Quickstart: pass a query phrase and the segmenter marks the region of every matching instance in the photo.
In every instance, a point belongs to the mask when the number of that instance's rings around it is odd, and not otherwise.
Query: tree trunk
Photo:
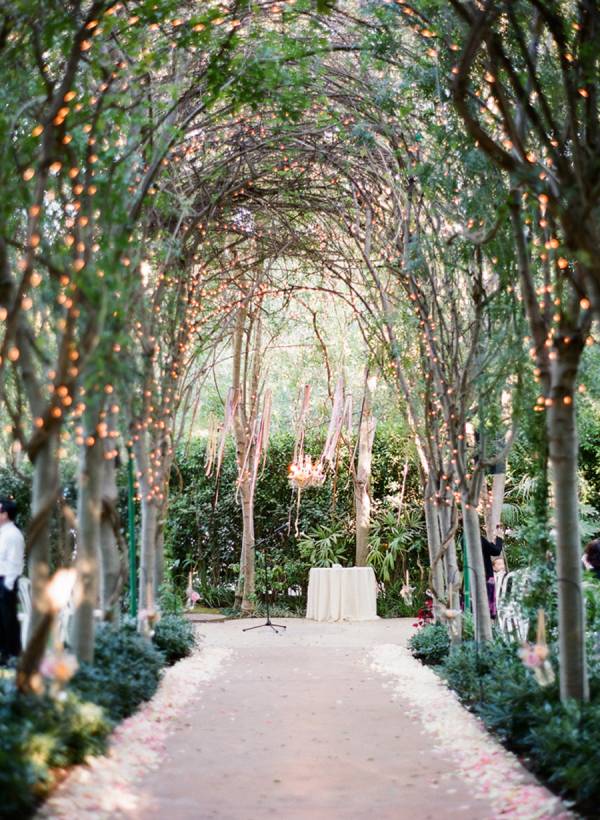
[[[502,508],[504,501],[504,497],[506,481],[506,466],[505,461],[507,454],[505,453],[504,460],[498,459],[495,466],[495,471],[492,478],[492,487],[487,499],[486,510],[486,536],[492,543],[495,540],[497,527],[501,520]],[[505,389],[501,395],[502,414],[504,418],[510,418],[513,413],[513,406],[512,393]],[[508,435],[506,435],[502,444],[505,450],[508,443]],[[487,494],[487,486],[484,484]]]
[[[496,536],[496,526],[500,523],[503,503],[504,503],[504,493],[506,481],[506,476],[505,472],[494,473],[492,480],[492,486],[486,510],[486,537],[493,543]]]
[[[576,349],[559,347],[552,369],[552,402],[547,411],[547,424],[551,477],[554,492],[555,506],[557,557],[560,671],[560,688],[562,701],[572,698],[582,701],[589,699],[585,645],[585,616],[582,583],[581,546],[580,540],[577,459],[578,446],[573,391],[577,370],[578,359]]]
[[[452,594],[448,596],[448,605],[450,609],[460,610],[460,595],[461,577],[458,565],[456,550],[456,544],[454,536],[452,536],[446,547],[444,559],[446,580],[448,587],[448,594],[452,589]],[[448,505],[442,505],[440,509],[439,519],[441,524],[441,537],[442,543],[449,537],[452,527],[453,507]]]
[[[80,456],[78,508],[78,537],[76,566],[77,570],[77,579],[75,589],[75,611],[73,627],[73,648],[79,661],[92,663],[94,651],[94,611],[98,605],[99,568],[103,457],[104,451],[102,442],[96,434],[93,445],[84,444]]]
[[[161,588],[164,583],[164,568],[165,564],[164,557],[164,511],[157,512],[157,521],[154,568],[154,596],[155,600],[159,601],[160,592]]]
[[[44,600],[46,587],[50,574],[50,523],[58,493],[59,482],[57,452],[57,435],[51,433],[37,453],[33,462],[33,473],[31,511],[32,516],[27,535],[28,572],[31,583],[32,609],[27,639],[30,639],[43,619],[46,611]]]
[[[242,568],[243,576],[243,590],[241,606],[243,612],[252,613],[255,607],[255,545],[254,522],[254,496],[251,479],[243,482],[241,488],[243,525]]]
[[[159,512],[156,499],[150,481],[151,472],[147,434],[143,430],[138,437],[134,439],[134,450],[139,484],[141,525],[140,541],[139,580],[138,603],[139,601],[140,614],[153,615],[156,610],[156,544]]]
[[[244,581],[245,559],[245,548],[244,539],[242,533],[242,545],[240,555],[240,564],[234,600],[234,605],[235,609],[241,609],[244,592]]]
[[[470,587],[473,606],[473,612],[475,628],[475,638],[477,642],[488,641],[492,639],[492,629],[482,549],[479,516],[476,510],[470,502],[468,497],[463,496],[461,504],[465,539],[465,572],[469,572]]]
[[[139,576],[139,590],[138,597],[140,610],[151,614],[155,612],[156,608],[155,588],[156,556],[156,540],[158,517],[158,510],[153,500],[148,500],[145,494],[142,494],[142,499],[140,507],[141,515],[140,555]]]
[[[169,498],[169,489],[171,470],[173,462],[173,448],[171,447],[169,452],[165,453],[163,445],[162,481],[162,490],[160,504],[158,508],[157,517],[156,547],[155,556],[155,576],[154,580],[155,588],[155,600],[159,599],[160,590],[165,581],[165,556],[164,552],[165,536],[165,526],[167,518]]]
[[[359,430],[358,453],[358,459],[354,482],[356,542],[355,566],[366,566],[369,549],[369,543],[371,507],[370,487],[371,477],[372,452],[376,423],[372,413],[372,394],[374,383],[371,377],[367,377],[365,387],[364,398]]]
[[[431,575],[431,584],[435,602],[445,599],[445,586],[443,568],[440,552],[441,547],[440,536],[439,508],[435,503],[435,493],[432,479],[428,476],[424,494],[424,506]]]
[[[239,488],[242,505],[242,544],[240,562],[240,571],[234,605],[241,606],[242,612],[249,613],[253,612],[255,605],[254,493],[255,477],[253,473],[256,452],[255,425],[257,417],[262,357],[261,344],[261,320],[257,320],[254,343],[254,350],[250,358],[250,350],[252,335],[252,324],[246,329],[247,310],[244,306],[238,313],[233,339],[233,350],[232,389],[238,398],[238,402],[233,421],[236,444]],[[244,339],[246,339],[245,362],[244,374],[242,378],[242,362],[244,347]],[[251,357],[250,376],[247,368]]]
[[[118,620],[119,607],[118,600],[124,576],[122,561],[114,526],[118,526],[118,492],[117,488],[115,458],[105,458],[103,466],[102,487],[102,514],[100,526],[100,548],[101,562],[100,595],[101,607],[104,619],[109,620]],[[107,439],[109,448],[113,446],[113,439]]]

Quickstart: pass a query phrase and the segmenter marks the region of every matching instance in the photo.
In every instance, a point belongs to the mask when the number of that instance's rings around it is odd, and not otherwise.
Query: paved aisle
[[[167,740],[165,757],[158,771],[151,771],[135,790],[143,797],[139,807],[119,816],[149,820],[263,820],[268,817],[283,820],[411,820],[438,819],[482,820],[493,816],[489,805],[475,798],[452,772],[452,762],[435,752],[418,719],[409,717],[370,665],[369,653],[376,644],[403,643],[410,630],[410,620],[347,624],[321,624],[289,619],[287,633],[276,635],[266,628],[243,634],[240,621],[202,625],[203,645],[233,648],[233,653],[216,679],[200,686],[199,698],[178,721],[174,732]]]

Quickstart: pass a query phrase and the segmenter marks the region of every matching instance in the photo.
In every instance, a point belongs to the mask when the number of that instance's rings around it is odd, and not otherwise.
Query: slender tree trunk
[[[242,549],[243,563],[243,592],[241,604],[242,611],[248,613],[253,612],[255,605],[254,601],[255,591],[255,544],[254,521],[254,495],[250,479],[243,483],[241,488],[243,523],[243,545]]]
[[[150,467],[147,436],[143,431],[134,442],[134,448],[141,499],[140,506],[141,522],[138,602],[141,612],[154,613],[156,609],[156,545],[158,521],[158,506],[150,482]]]
[[[233,339],[232,387],[239,399],[233,422],[236,444],[239,488],[242,505],[242,542],[240,562],[240,572],[235,599],[236,606],[241,606],[243,612],[250,613],[254,610],[255,582],[254,487],[255,477],[253,473],[256,443],[255,438],[255,423],[257,418],[262,357],[261,342],[261,322],[258,318],[254,334],[254,349],[250,357],[250,348],[252,336],[252,324],[246,329],[247,309],[242,307],[239,312]],[[242,376],[242,361],[244,349],[244,338],[246,342],[244,376]],[[250,373],[247,368],[251,360]]]
[[[103,465],[102,488],[102,514],[100,526],[100,548],[101,562],[100,597],[103,616],[106,620],[118,620],[118,597],[122,584],[124,573],[115,530],[118,500],[115,459],[105,457]],[[113,446],[112,439],[109,439],[109,447]]]
[[[77,579],[75,589],[75,611],[73,627],[73,647],[79,661],[92,663],[94,651],[94,611],[98,605],[100,548],[100,537],[102,497],[103,445],[98,436],[94,436],[94,445],[84,444],[80,455],[78,510]]]
[[[492,640],[492,629],[482,549],[479,516],[468,497],[463,496],[461,504],[465,539],[465,571],[469,572],[469,576],[475,627],[475,640],[479,642]]]
[[[170,456],[168,453],[163,454],[162,475],[162,495],[157,514],[157,527],[156,538],[154,579],[155,589],[155,600],[159,600],[159,595],[160,589],[165,581],[165,527],[168,510],[169,488],[171,469],[173,462],[172,448]]]
[[[444,557],[446,581],[448,588],[448,592],[453,591],[448,596],[448,604],[451,609],[460,610],[460,595],[461,577],[458,565],[456,550],[456,543],[453,535],[447,544]],[[444,505],[440,507],[440,516],[442,543],[449,537],[452,527],[452,522],[453,510],[452,506]]]
[[[164,518],[161,510],[157,515],[157,530],[156,535],[155,558],[154,579],[155,591],[154,589],[155,600],[158,600],[161,588],[164,583],[165,578],[164,539]]]
[[[445,599],[445,587],[443,567],[440,552],[441,548],[440,535],[439,508],[435,503],[435,490],[431,474],[427,480],[424,495],[424,506],[431,573],[431,583],[436,602]]]
[[[244,592],[244,582],[245,560],[245,544],[242,530],[242,544],[240,556],[240,564],[234,600],[234,607],[237,609],[241,609]]]
[[[32,610],[28,633],[28,640],[30,639],[43,619],[46,611],[44,602],[45,590],[50,574],[50,524],[58,493],[59,483],[57,451],[57,434],[50,434],[37,453],[33,462],[33,474],[31,512],[31,522],[27,535],[28,563],[28,571],[31,584]]]
[[[140,543],[139,590],[138,597],[140,609],[154,614],[156,608],[156,600],[155,596],[156,582],[155,576],[156,568],[156,541],[158,518],[158,510],[153,500],[148,500],[143,493],[140,507],[141,513],[141,528]]]
[[[371,501],[370,492],[372,453],[375,432],[376,422],[372,412],[372,390],[374,385],[371,381],[371,377],[367,377],[365,387],[363,405],[359,430],[358,455],[358,461],[354,481],[356,544],[355,566],[366,566],[369,549],[369,541],[371,518]]]
[[[572,698],[583,701],[589,699],[585,639],[585,617],[582,587],[581,552],[577,482],[577,436],[574,403],[574,390],[582,352],[589,327],[590,318],[573,309],[577,302],[571,302],[567,312],[561,307],[560,331],[556,332],[545,321],[538,305],[521,210],[521,192],[516,189],[511,204],[511,213],[518,256],[522,290],[534,340],[537,344],[537,358],[547,399],[546,426],[549,449],[549,461],[555,506],[559,613],[560,688],[563,701]],[[597,313],[600,302],[597,298],[599,290],[589,294]],[[544,486],[537,501],[543,511],[546,499]],[[553,335],[552,351],[547,350],[546,341]],[[561,300],[563,306],[567,298],[564,292]],[[569,237],[569,225],[564,226]],[[578,292],[571,295],[578,300]]]
[[[487,493],[487,486],[484,480],[484,485],[486,492],[486,535],[488,539],[493,542],[496,537],[496,529],[501,520],[502,509],[504,501],[505,488],[506,482],[506,466],[505,461],[498,460],[495,466],[495,471],[492,477],[492,484],[491,491]],[[513,411],[513,400],[511,391],[507,390],[503,390],[501,398],[502,414],[504,418],[511,418]],[[503,445],[505,448],[508,443],[508,433],[504,438]]]
[[[577,462],[578,446],[573,392],[577,371],[579,354],[573,345],[558,348],[552,368],[552,402],[547,411],[547,427],[549,443],[550,469],[554,495],[556,525],[560,670],[560,688],[563,701],[572,698],[582,701],[589,699],[585,643],[585,616],[582,583],[581,548],[580,537]]]
[[[495,473],[492,478],[492,486],[491,491],[486,509],[486,535],[488,539],[493,542],[496,537],[496,526],[500,523],[503,503],[504,503],[504,495],[506,480],[506,475],[504,471]],[[502,469],[499,465],[498,469]]]

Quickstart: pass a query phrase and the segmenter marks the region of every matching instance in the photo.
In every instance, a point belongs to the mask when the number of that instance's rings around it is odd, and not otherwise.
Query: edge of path
[[[454,761],[457,775],[471,787],[474,793],[490,802],[497,817],[512,817],[527,820],[541,820],[545,818],[576,818],[562,800],[551,792],[509,751],[490,733],[478,717],[461,704],[457,696],[434,671],[414,658],[406,647],[395,644],[380,644],[370,652],[371,667],[386,679],[396,697],[406,704],[410,715],[419,719],[424,729],[431,737],[437,750]]]
[[[178,662],[165,671],[155,695],[128,718],[118,725],[110,737],[107,755],[88,758],[84,764],[74,767],[36,814],[36,818],[73,818],[95,820],[117,816],[120,811],[131,811],[138,805],[134,785],[148,770],[158,768],[163,757],[167,737],[175,728],[175,721],[185,718],[185,710],[200,695],[199,684],[208,682],[219,675],[224,664],[232,654],[230,648],[200,645],[191,656]]]

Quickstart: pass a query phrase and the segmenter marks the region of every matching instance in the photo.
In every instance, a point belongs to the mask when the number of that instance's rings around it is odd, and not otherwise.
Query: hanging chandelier
[[[291,464],[289,470],[288,478],[290,485],[296,489],[304,489],[310,487],[323,485],[325,478],[321,461],[317,461],[313,462],[310,455],[305,455]]]

